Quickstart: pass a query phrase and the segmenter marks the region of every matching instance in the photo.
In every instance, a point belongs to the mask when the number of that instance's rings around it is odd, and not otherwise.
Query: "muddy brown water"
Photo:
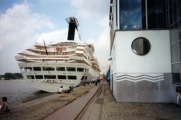
[[[33,100],[44,97],[49,95],[56,94],[54,93],[50,93],[42,91],[39,90],[31,86],[24,80],[0,80],[0,105],[1,103],[2,97],[6,96],[8,99],[8,103],[10,107],[13,106]]]

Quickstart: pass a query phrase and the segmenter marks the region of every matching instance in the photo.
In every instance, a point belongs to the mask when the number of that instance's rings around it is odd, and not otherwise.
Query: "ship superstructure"
[[[77,25],[78,27],[78,22],[76,18],[71,17],[67,19],[66,19],[69,24],[68,36],[66,41],[55,43],[48,44],[45,42],[41,44],[40,43],[36,43],[33,47],[29,48],[22,52],[17,56],[15,56],[16,60],[20,62],[18,64],[20,68],[24,78],[25,79],[29,82],[35,87],[41,90],[49,92],[57,92],[62,85],[64,89],[68,89],[72,85],[70,81],[73,81],[73,85],[74,87],[81,83],[82,82],[86,83],[88,82],[92,82],[92,78],[97,78],[99,75],[100,70],[99,69],[99,64],[97,60],[94,55],[94,45],[81,42],[81,38],[78,32]]]

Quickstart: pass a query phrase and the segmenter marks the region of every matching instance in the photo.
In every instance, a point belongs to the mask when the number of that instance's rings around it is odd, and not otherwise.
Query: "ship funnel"
[[[66,20],[69,24],[68,36],[67,40],[75,40],[76,35],[77,37],[76,33],[78,33],[78,28],[77,28],[79,25],[78,20],[76,18],[72,17],[68,18],[66,18]]]

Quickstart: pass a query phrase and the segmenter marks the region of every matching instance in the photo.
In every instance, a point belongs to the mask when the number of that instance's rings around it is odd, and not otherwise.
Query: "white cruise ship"
[[[71,81],[73,81],[73,85],[74,87],[78,85],[82,82],[86,83],[88,82],[92,82],[92,79],[95,78],[99,77],[100,70],[99,68],[99,64],[97,60],[94,55],[94,48],[93,44],[88,44],[81,42],[81,38],[78,32],[77,26],[79,25],[77,19],[73,17],[70,17],[65,20],[69,23],[68,36],[66,41],[63,41],[53,44],[54,43],[48,44],[45,42],[43,44],[37,43],[32,47],[27,49],[21,53],[17,53],[20,55],[15,56],[16,60],[19,61],[18,65],[25,80],[29,82],[32,86],[41,90],[49,92],[56,92],[61,88],[59,87],[63,86],[63,89],[68,89],[72,85]],[[45,40],[46,41],[46,37]]]

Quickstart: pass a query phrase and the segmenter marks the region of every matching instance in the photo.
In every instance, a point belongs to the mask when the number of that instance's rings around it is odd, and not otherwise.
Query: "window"
[[[181,6],[180,8],[181,4],[181,0],[172,0],[174,1],[170,0],[169,0],[169,4],[170,4],[168,8],[167,6],[167,11],[169,11],[168,19],[169,18],[167,21],[169,22],[166,24],[169,24],[169,28],[179,28],[179,20],[181,16]]]
[[[170,29],[170,34],[171,44],[175,43],[175,42],[179,41],[179,31],[176,29],[172,29],[171,31]]]
[[[181,18],[178,23],[178,28],[181,28]],[[181,40],[181,37],[180,38]]]
[[[64,75],[58,75],[58,79],[66,79],[66,76]]]
[[[65,71],[65,67],[57,67],[57,71]]]
[[[147,7],[148,23],[148,28],[166,28],[166,18],[165,20],[166,16],[165,4],[165,0],[147,0]]]
[[[67,71],[75,71],[77,70],[73,67],[67,67]]]
[[[77,68],[77,72],[84,72],[84,68]]]
[[[172,64],[172,73],[173,71],[172,75],[173,79],[173,83],[180,83],[181,82],[180,77],[180,63],[175,63],[177,64]]]
[[[24,71],[24,68],[22,67],[19,68],[21,69],[19,70]]]
[[[41,71],[41,67],[33,67],[33,70],[36,71]]]
[[[25,67],[25,69],[24,67],[25,71],[32,71],[32,67]]]
[[[166,4],[166,0],[119,0],[120,2],[120,29],[123,30],[127,30],[142,29],[146,29],[146,25],[148,22],[148,28],[166,28],[166,7],[165,9]],[[172,15],[173,10],[171,10],[170,13]],[[114,14],[116,14],[116,12],[114,9]],[[147,5],[145,3],[145,1],[147,1]],[[169,22],[173,23],[173,20]],[[146,12],[146,8],[147,7],[147,14]],[[148,18],[147,22],[146,19],[146,18]],[[113,22],[116,23],[116,21]],[[114,19],[116,19],[115,17]]]
[[[148,40],[144,38],[138,38],[134,40],[131,47],[132,47],[133,52],[138,55],[146,55],[150,50],[150,44]]]
[[[134,0],[134,3],[133,0],[120,0],[120,22],[121,30],[132,29],[144,29],[146,26],[145,4],[145,0]]]
[[[172,0],[168,0],[169,2],[169,8],[172,4]]]
[[[180,72],[181,62],[180,62],[181,60],[181,54],[180,50],[181,52],[181,46],[180,48],[181,44],[181,41],[179,41],[180,39],[180,33],[178,32],[181,32],[177,29],[172,29],[170,30],[171,46],[171,52],[172,68],[172,79],[174,84],[176,84],[181,83],[181,73],[180,75],[181,70]]]
[[[176,9],[176,3],[174,3],[173,6],[173,10],[174,22],[177,20],[177,9],[176,11],[177,7]]]
[[[55,68],[51,67],[43,67],[43,71],[55,71]]]
[[[85,80],[87,80],[87,76],[85,76]]]
[[[114,0],[113,5],[113,12],[114,10],[113,19],[113,30],[116,30],[117,28],[117,0]]]
[[[172,6],[169,10],[169,14],[170,26],[173,24],[173,18],[172,15],[173,17],[172,10]]]
[[[34,76],[32,75],[27,75],[27,79],[34,79]]]
[[[179,50],[180,52],[179,47],[179,42],[177,42],[177,43],[172,45],[171,48],[171,55],[172,63],[177,62],[180,60],[179,57]]]
[[[89,69],[85,69],[85,72],[88,73],[89,71]]]
[[[82,76],[81,80],[84,80],[84,77],[86,76]]]
[[[167,9],[169,5],[168,4],[168,0],[166,0],[166,7]]]
[[[56,79],[56,75],[44,75],[45,79]]]
[[[76,80],[78,78],[75,76],[68,76],[68,79],[72,80]]]
[[[181,4],[181,0],[177,0],[177,5],[178,15],[178,19],[181,18],[181,6],[180,8]],[[181,20],[180,19],[180,21],[181,21]]]
[[[43,76],[41,75],[35,75],[35,78],[38,79],[43,79]]]

